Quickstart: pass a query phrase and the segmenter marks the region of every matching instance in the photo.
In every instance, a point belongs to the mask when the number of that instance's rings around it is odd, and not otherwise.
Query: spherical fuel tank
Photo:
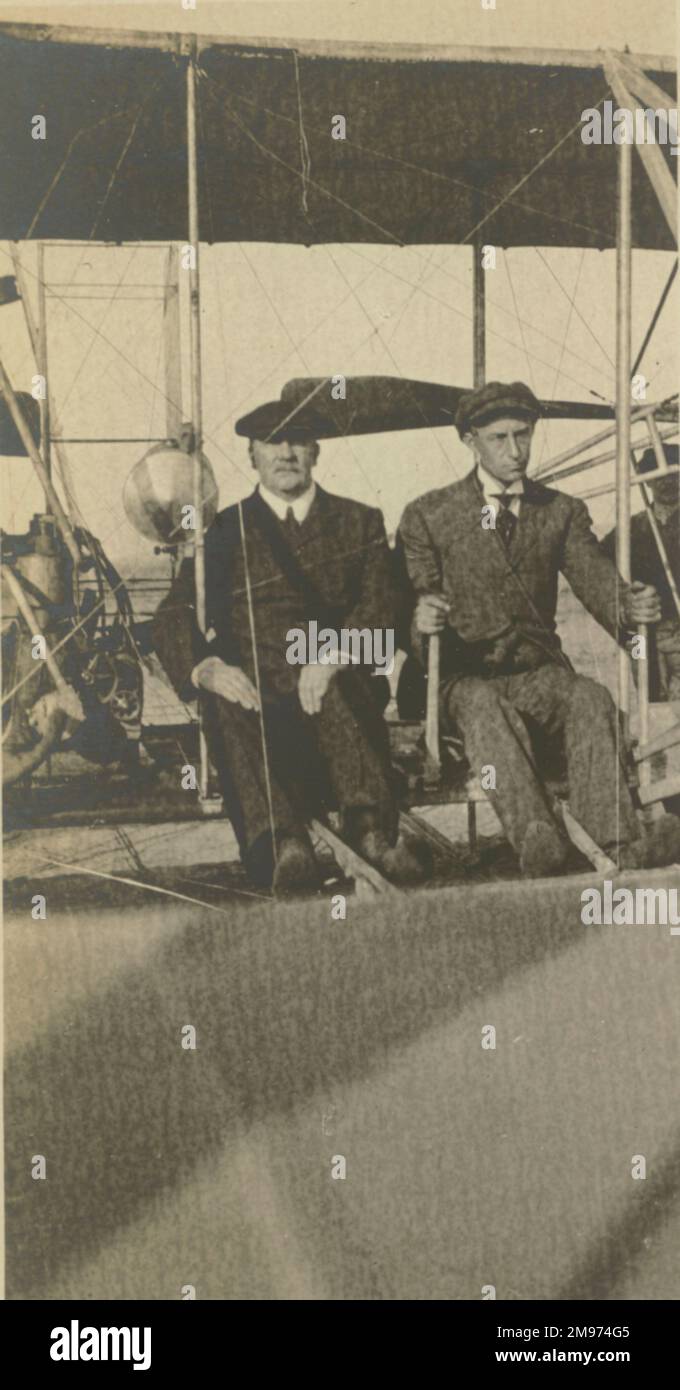
[[[193,514],[187,509],[194,507],[194,464],[192,455],[177,445],[165,442],[151,448],[133,468],[125,481],[123,492],[123,505],[128,519],[138,532],[149,539],[164,544],[180,544],[194,539]],[[201,455],[201,487],[204,529],[211,524],[217,512],[218,487],[211,464],[205,455]]]

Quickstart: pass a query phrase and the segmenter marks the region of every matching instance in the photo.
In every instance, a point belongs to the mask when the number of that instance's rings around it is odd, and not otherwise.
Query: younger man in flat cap
[[[496,787],[488,793],[527,877],[560,872],[570,848],[553,813],[535,761],[529,727],[564,737],[571,811],[588,833],[621,867],[666,861],[680,850],[680,824],[664,822],[654,841],[644,840],[617,752],[617,713],[609,692],[595,681],[576,674],[562,650],[555,623],[559,572],[563,573],[587,610],[619,641],[642,623],[655,623],[660,617],[659,599],[652,585],[625,585],[596,539],[585,503],[526,478],[539,402],[525,383],[490,383],[462,397],[456,421],[461,438],[474,454],[475,466],[464,479],[424,495],[406,507],[400,526],[400,540],[412,584],[419,595],[414,618],[414,644],[422,653],[427,635],[441,633],[441,706],[444,725],[460,731],[473,772],[493,766]]]
[[[412,881],[422,873],[417,859],[399,837],[387,732],[367,666],[290,663],[288,633],[316,621],[319,629],[392,629],[395,621],[395,595],[389,551],[381,512],[358,502],[327,493],[312,480],[322,422],[277,400],[261,406],[236,424],[237,433],[247,438],[258,487],[243,503],[221,511],[205,536],[207,635],[199,631],[195,611],[193,561],[185,561],[174,585],[154,618],[154,642],[159,658],[180,696],[191,699],[201,690],[208,747],[246,867],[254,881],[282,893],[318,888],[320,875],[304,824],[309,814],[332,802],[341,808],[344,833],[362,854],[395,881]]]

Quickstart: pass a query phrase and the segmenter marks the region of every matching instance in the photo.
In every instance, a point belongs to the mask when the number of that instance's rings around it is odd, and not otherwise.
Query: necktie
[[[495,499],[498,503],[496,519],[496,529],[504,546],[508,548],[517,523],[517,519],[514,513],[510,510],[514,494],[501,493],[496,495]]]
[[[300,525],[295,517],[293,507],[289,505],[287,509],[285,518],[283,522],[284,529],[289,540],[296,543],[300,529]]]

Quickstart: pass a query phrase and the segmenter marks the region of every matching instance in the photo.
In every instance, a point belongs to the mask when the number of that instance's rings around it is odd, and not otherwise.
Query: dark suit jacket
[[[183,698],[196,698],[189,679],[194,666],[206,656],[217,655],[230,664],[239,664],[253,680],[254,671],[243,547],[237,505],[221,510],[205,536],[207,633],[203,636],[196,621],[193,560],[184,561],[172,588],[157,610],[153,623],[154,647],[173,685]],[[380,510],[326,492],[317,485],[315,498],[298,534],[296,558],[322,600],[323,620],[348,628],[392,628],[396,620],[392,564]],[[297,668],[286,663],[286,634],[291,627],[305,627],[310,619],[319,617],[307,595],[284,574],[258,524],[278,527],[283,538],[286,531],[256,490],[242,505],[260,674],[264,689],[279,694],[290,693],[297,685]]]
[[[555,624],[559,572],[563,573],[588,611],[614,636],[621,636],[617,626],[617,585],[620,605],[626,588],[592,532],[589,514],[584,502],[527,479],[518,522],[508,551],[495,530],[482,527],[483,492],[474,468],[463,480],[428,493],[407,506],[400,523],[398,540],[415,593],[441,592],[452,605],[442,647],[442,674],[489,672],[483,660],[498,643],[513,647],[502,670],[528,670],[560,655],[561,647]],[[422,657],[424,644],[414,632],[413,647]]]

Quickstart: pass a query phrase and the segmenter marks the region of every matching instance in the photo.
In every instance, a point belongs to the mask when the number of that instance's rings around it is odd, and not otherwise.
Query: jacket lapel
[[[450,525],[454,535],[463,533],[461,537],[465,551],[474,557],[475,569],[481,574],[500,576],[507,574],[510,555],[494,528],[482,525],[482,509],[488,505],[475,467],[462,481],[459,488],[451,499],[451,516],[446,518],[445,524]]]
[[[325,527],[332,497],[316,484],[315,493],[312,503],[306,516],[300,526],[301,536],[304,544],[308,543],[319,531]]]
[[[532,479],[527,479],[520,508],[519,523],[515,531],[508,555],[513,569],[534,548],[541,536],[545,520],[544,509],[549,500],[540,486],[534,483]]]

